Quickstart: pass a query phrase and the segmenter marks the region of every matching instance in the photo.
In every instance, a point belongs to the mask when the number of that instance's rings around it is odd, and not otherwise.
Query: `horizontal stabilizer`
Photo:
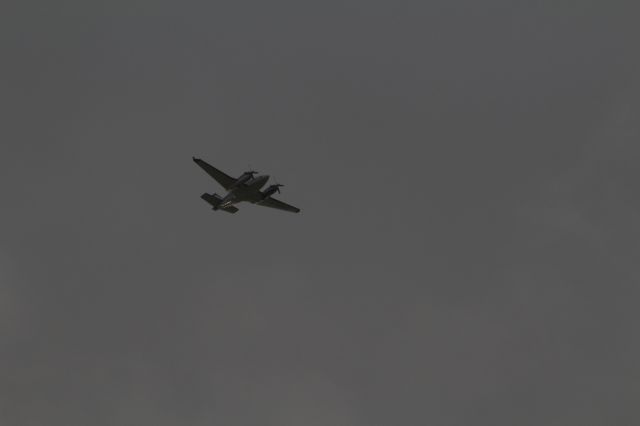
[[[231,213],[236,213],[239,209],[233,206],[229,206],[222,208],[218,208],[222,202],[222,198],[216,194],[211,194],[205,193],[201,195],[201,198],[207,202],[212,205],[214,210],[222,210]]]

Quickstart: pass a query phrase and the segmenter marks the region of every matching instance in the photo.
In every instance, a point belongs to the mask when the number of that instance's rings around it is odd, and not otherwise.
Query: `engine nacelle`
[[[249,181],[253,176],[256,172],[245,172],[235,181],[232,187],[237,187],[242,185]]]
[[[263,192],[263,198],[265,198],[265,199],[277,192],[280,192],[279,187],[283,185],[275,184],[270,186]]]

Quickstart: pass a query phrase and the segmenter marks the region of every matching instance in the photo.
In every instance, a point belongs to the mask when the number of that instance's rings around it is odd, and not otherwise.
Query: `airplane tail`
[[[231,213],[235,213],[239,210],[233,206],[229,206],[222,208],[219,207],[222,202],[222,198],[216,194],[211,194],[205,193],[201,195],[201,198],[211,205],[213,206],[213,210],[222,210]]]

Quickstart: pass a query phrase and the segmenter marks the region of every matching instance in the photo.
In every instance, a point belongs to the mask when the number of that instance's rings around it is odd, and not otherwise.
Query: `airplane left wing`
[[[199,166],[208,174],[218,182],[223,188],[228,190],[237,180],[233,178],[212,166],[203,160],[193,157],[193,161]]]
[[[265,199],[256,203],[258,205],[274,208],[287,211],[296,213],[300,212],[300,209],[280,201],[271,197]]]

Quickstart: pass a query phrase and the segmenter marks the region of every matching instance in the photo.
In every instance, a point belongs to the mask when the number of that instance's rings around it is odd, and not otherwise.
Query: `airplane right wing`
[[[264,206],[292,212],[296,213],[300,212],[300,209],[280,201],[271,197],[265,199],[256,203],[258,205]]]
[[[223,188],[228,190],[237,180],[231,177],[207,163],[204,160],[193,157],[193,161],[199,166],[208,174],[218,182]]]

